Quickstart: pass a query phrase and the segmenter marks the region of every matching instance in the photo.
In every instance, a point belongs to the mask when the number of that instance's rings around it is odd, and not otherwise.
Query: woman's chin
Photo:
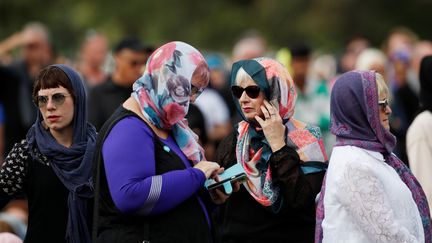
[[[255,127],[260,127],[260,125],[256,119],[254,118],[256,117],[252,117],[250,118],[246,117],[246,121]]]
[[[255,117],[256,116],[247,114],[243,116],[247,119],[245,120],[249,122],[256,121],[255,118]]]
[[[388,120],[384,120],[386,121],[382,121],[381,124],[388,132],[390,129],[390,124]]]

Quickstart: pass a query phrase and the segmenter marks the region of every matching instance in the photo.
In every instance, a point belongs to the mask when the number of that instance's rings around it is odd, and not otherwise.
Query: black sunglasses
[[[389,105],[388,99],[385,99],[381,101],[378,101],[378,105],[385,111]]]
[[[242,95],[244,91],[245,91],[248,96],[253,99],[257,98],[259,96],[260,92],[260,87],[255,85],[251,86],[249,86],[245,88],[244,88],[237,86],[232,86],[231,89],[232,92],[235,97],[239,99]]]
[[[63,104],[65,100],[68,95],[61,93],[56,93],[51,96],[52,102],[55,104],[53,105],[59,106]],[[37,96],[36,104],[39,108],[43,108],[47,105],[49,100],[49,96]]]

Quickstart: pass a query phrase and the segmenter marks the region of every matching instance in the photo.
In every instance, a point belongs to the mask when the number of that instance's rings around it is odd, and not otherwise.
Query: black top
[[[24,191],[28,197],[29,211],[28,228],[24,242],[29,243],[33,242],[38,243],[44,242],[49,243],[58,243],[65,242],[66,228],[68,217],[68,208],[67,201],[69,192],[56,175],[50,165],[49,159],[35,150],[38,160],[33,160],[29,154],[27,142],[23,139],[21,143],[17,143],[10,152],[7,157],[0,172],[0,208],[4,207],[10,199]]]
[[[228,199],[226,203],[215,211],[214,216],[217,223],[219,241],[224,243],[245,242],[270,242],[274,243],[281,242],[297,242],[301,243],[314,242],[315,214],[315,198],[320,190],[324,172],[304,175],[299,165],[300,161],[299,157],[295,150],[285,145],[284,147],[272,154],[269,161],[273,178],[273,183],[280,187],[285,203],[282,208],[278,213],[274,213],[256,201],[247,191],[242,185],[239,192],[234,192]],[[217,151],[216,159],[223,167],[227,168],[236,163],[235,150],[237,140],[235,131],[222,141]]]
[[[36,115],[36,107],[32,103],[31,99],[32,85],[32,81],[27,81],[24,71],[19,71],[15,68],[5,67],[0,67],[0,102],[3,103],[5,115],[5,147],[4,151],[9,151],[13,148],[14,144],[20,142],[21,138],[25,137],[28,129],[34,122]],[[23,115],[26,115],[30,118],[31,124],[26,123]]]
[[[411,124],[415,117],[419,102],[417,96],[407,83],[395,91],[391,106],[392,110],[392,115],[390,121],[391,133],[395,135],[397,139],[396,148],[395,146],[394,152],[404,163],[408,165],[408,157],[406,151],[406,133],[410,124]]]
[[[105,122],[124,101],[129,98],[132,92],[132,87],[128,87],[120,86],[114,83],[111,77],[108,77],[106,82],[96,86],[90,90],[88,98],[88,108],[89,122],[95,126],[98,131],[100,130],[102,126]]]
[[[96,181],[95,212],[94,221],[93,241],[103,243],[108,242],[112,243],[135,242],[144,242],[148,241],[152,243],[172,242],[197,243],[208,243],[212,242],[212,235],[206,217],[196,196],[190,197],[176,207],[166,212],[156,215],[124,214],[115,205],[110,193],[104,167],[102,152],[103,141],[117,122],[131,115],[140,118],[134,113],[120,106],[102,128],[97,141],[95,157],[96,173],[95,179]],[[165,151],[163,142],[159,140],[157,135],[153,133],[155,148],[156,174],[159,175],[166,172],[174,170],[181,170],[186,168],[180,157],[173,151]]]

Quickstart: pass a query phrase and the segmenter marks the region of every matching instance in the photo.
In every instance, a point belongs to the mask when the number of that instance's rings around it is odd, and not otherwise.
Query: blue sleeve
[[[203,186],[205,179],[204,173],[197,169],[193,168],[171,171],[160,175],[156,175],[153,134],[148,126],[142,121],[135,117],[127,117],[117,123],[112,129],[104,142],[102,150],[106,175],[111,196],[117,208],[124,213],[134,213],[144,215],[161,213],[170,210],[192,196]]]
[[[0,101],[0,125],[4,124],[5,120],[4,108],[2,103]]]

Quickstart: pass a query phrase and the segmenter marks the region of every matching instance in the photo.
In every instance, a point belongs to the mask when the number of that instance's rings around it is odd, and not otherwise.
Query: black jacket
[[[93,242],[108,243],[108,242],[125,243],[123,242],[133,243],[152,242],[150,243],[168,242],[203,243],[212,242],[212,235],[205,215],[200,205],[197,197],[191,197],[172,210],[158,215],[146,216],[127,214],[120,212],[116,207],[110,194],[105,173],[103,158],[101,157],[103,143],[106,137],[117,122],[126,117],[131,116],[139,117],[134,113],[123,108],[119,107],[110,119],[105,123],[100,132],[95,153],[96,177],[95,215],[94,220]],[[156,134],[153,134],[155,146],[156,174],[161,174],[169,171],[185,169],[185,166],[180,158],[172,151],[168,152],[163,149],[164,144],[159,140]]]
[[[281,242],[297,242],[305,243],[314,241],[315,215],[315,198],[321,187],[324,172],[306,175],[304,175],[300,167],[300,159],[295,150],[285,145],[284,147],[272,154],[269,161],[271,167],[273,183],[281,188],[281,192],[284,200],[284,204],[279,212],[275,213],[271,210],[257,202],[247,191],[242,185],[240,190],[232,194],[224,205],[214,212],[214,216],[217,223],[217,228],[219,241],[224,243],[245,242],[270,242],[274,243]],[[226,137],[221,143],[217,151],[216,159],[223,167],[227,168],[236,163],[235,149],[237,140],[235,131],[230,136]]]

